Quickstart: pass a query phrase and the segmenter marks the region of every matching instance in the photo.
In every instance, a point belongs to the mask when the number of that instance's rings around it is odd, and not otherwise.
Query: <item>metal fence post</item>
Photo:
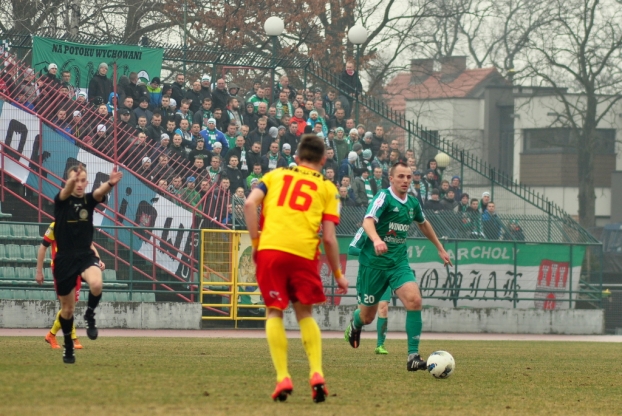
[[[569,266],[569,309],[572,309],[572,305],[573,285],[573,249],[574,245],[572,244],[570,245]]]
[[[548,242],[551,242],[551,202],[549,201],[547,201],[547,205],[548,223]]]
[[[599,272],[599,295],[598,293],[599,299],[599,306],[601,309],[604,307],[603,302],[603,276],[604,254],[604,248],[602,244],[601,243],[600,250],[600,260],[599,265],[600,263]],[[590,275],[590,279],[591,281],[591,277]]]
[[[515,240],[513,243],[513,273],[514,287],[513,306],[515,310],[517,307],[517,297],[518,293],[516,287],[517,289],[517,253],[518,255],[517,244]],[[535,294],[533,294],[534,296],[535,298]]]
[[[134,234],[133,230],[128,230],[130,231],[130,235],[129,248],[130,246],[129,255],[129,278],[130,284],[129,282],[130,288],[130,300],[132,299],[133,289],[133,257],[134,250],[132,249],[133,247],[133,242]]]

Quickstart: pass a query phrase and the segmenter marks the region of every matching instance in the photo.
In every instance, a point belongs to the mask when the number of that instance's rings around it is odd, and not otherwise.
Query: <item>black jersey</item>
[[[63,201],[60,200],[60,193],[55,196],[54,203],[55,233],[58,255],[82,254],[90,250],[93,239],[94,228],[93,225],[93,214],[95,207],[100,203],[93,198],[93,193],[88,193],[80,198],[72,196]],[[105,202],[105,196],[102,202]]]

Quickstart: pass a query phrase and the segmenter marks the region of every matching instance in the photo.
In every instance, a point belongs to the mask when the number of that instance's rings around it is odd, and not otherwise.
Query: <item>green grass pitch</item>
[[[0,415],[75,414],[104,415],[118,414],[173,415],[382,415],[622,415],[622,346],[614,343],[525,342],[422,341],[422,356],[439,349],[450,351],[456,359],[456,372],[447,380],[437,380],[426,372],[408,373],[405,368],[405,341],[387,340],[388,356],[374,356],[375,341],[364,339],[360,348],[355,351],[342,339],[323,340],[324,366],[330,395],[325,403],[314,405],[309,394],[307,361],[299,339],[289,339],[289,361],[294,383],[294,394],[284,403],[273,403],[269,396],[274,388],[275,378],[266,342],[262,339],[160,338],[108,338],[104,336],[95,341],[81,337],[85,350],[76,351],[77,363],[69,366],[62,363],[62,350],[52,350],[44,341],[45,329],[39,337],[2,337],[0,343]]]

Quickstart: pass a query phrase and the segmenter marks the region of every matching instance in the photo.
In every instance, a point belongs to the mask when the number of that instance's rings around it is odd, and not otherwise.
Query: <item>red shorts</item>
[[[306,305],[324,303],[326,299],[321,279],[318,270],[318,260],[309,260],[296,255],[276,250],[262,250],[257,253],[257,266],[256,270],[257,282],[267,307],[284,310],[289,306],[289,302],[299,302]]]

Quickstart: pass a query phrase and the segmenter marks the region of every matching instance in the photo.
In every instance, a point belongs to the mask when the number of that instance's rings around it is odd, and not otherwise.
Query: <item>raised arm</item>
[[[417,223],[418,226],[422,233],[434,244],[438,251],[438,253],[442,260],[443,260],[444,266],[452,266],[452,263],[447,252],[445,250],[435,233],[429,221],[426,220],[422,223]]]
[[[67,181],[66,180],[65,187],[59,192],[59,199],[62,201],[66,200],[73,193],[77,178],[80,173],[83,172],[83,168],[81,164],[70,169]]]
[[[93,192],[93,196],[96,201],[102,202],[105,196],[110,193],[113,187],[122,179],[123,173],[118,171],[115,166],[110,174],[108,182],[103,183]]]

